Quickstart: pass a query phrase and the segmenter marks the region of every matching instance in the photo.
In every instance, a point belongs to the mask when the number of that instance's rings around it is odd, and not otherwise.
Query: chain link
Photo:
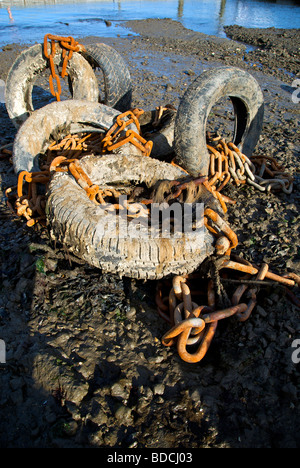
[[[85,51],[84,45],[78,43],[73,37],[63,37],[50,34],[46,34],[44,37],[44,53],[45,57],[49,60],[49,65],[51,74],[49,76],[49,81],[50,91],[53,96],[59,101],[62,99],[60,98],[62,89],[61,88],[60,77],[56,72],[56,68],[54,62],[54,58],[57,52],[56,47],[56,43],[58,43],[62,51],[63,65],[62,63],[61,77],[63,78],[68,75],[67,70],[68,61],[72,58],[73,52]],[[57,90],[55,92],[54,85],[55,81]],[[47,51],[50,47],[50,52]]]
[[[153,142],[145,140],[140,134],[140,124],[138,119],[144,112],[142,109],[136,108],[125,112],[117,116],[115,124],[110,128],[105,136],[102,141],[102,152],[112,151],[120,147],[129,142],[141,150],[144,156],[150,156],[151,151],[153,146]],[[125,136],[121,136],[121,133],[124,132],[127,127],[133,123],[135,124],[139,133],[138,133],[131,129],[129,129],[125,132]]]
[[[225,256],[218,263],[217,269],[221,281],[231,282],[228,276],[228,270],[235,270],[235,282],[241,283],[232,294],[229,306],[218,310],[216,305],[217,289],[214,279],[204,272],[196,271],[190,275],[182,276],[174,276],[170,285],[170,280],[162,280],[157,283],[155,299],[158,313],[171,327],[162,337],[162,344],[167,347],[175,345],[181,359],[190,363],[196,363],[203,359],[208,350],[217,328],[218,321],[235,316],[241,323],[248,319],[257,303],[257,295],[266,278],[279,283],[285,288],[286,294],[299,308],[299,300],[286,288],[300,284],[300,277],[293,273],[282,276],[276,275],[269,270],[269,266],[265,263],[258,267],[239,257],[232,255],[232,259]],[[192,296],[197,296],[203,305],[198,306],[198,299],[195,303]],[[241,273],[241,277],[237,281],[237,274]],[[240,299],[247,294],[244,302]],[[196,351],[189,346],[197,346]],[[212,257],[209,262],[215,262]],[[254,277],[254,282],[248,279]]]
[[[208,142],[207,147],[210,153],[209,180],[208,182],[214,192],[220,192],[232,179],[237,186],[248,183],[263,192],[278,191],[282,191],[287,194],[291,193],[293,189],[293,177],[285,171],[283,167],[279,165],[275,158],[268,156],[252,156],[250,160],[245,154],[241,153],[238,147],[231,142],[226,143],[224,139],[219,136],[213,136],[208,133]],[[267,178],[263,177],[267,174]]]

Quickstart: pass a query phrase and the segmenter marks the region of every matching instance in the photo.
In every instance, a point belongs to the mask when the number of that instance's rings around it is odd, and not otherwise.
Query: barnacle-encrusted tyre
[[[67,65],[68,82],[72,99],[99,102],[99,84],[92,67],[100,68],[104,77],[103,103],[120,111],[127,110],[131,103],[131,84],[129,71],[123,59],[117,51],[103,43],[85,47],[83,52],[74,52]],[[44,44],[36,44],[21,53],[11,67],[7,77],[5,95],[7,113],[17,129],[34,111],[32,99],[32,92],[37,76],[48,68],[48,60],[44,54]],[[57,45],[54,60],[55,65],[62,66],[63,61],[61,48]]]
[[[233,105],[235,116],[235,125],[233,143],[246,155],[250,157],[258,141],[263,124],[264,102],[262,91],[257,81],[247,72],[237,68],[223,66],[203,72],[188,88],[180,102],[176,117],[174,132],[174,147],[177,163],[194,175],[202,174],[207,176],[210,158],[206,145],[206,130],[208,117],[213,105],[222,98],[230,97]]]
[[[158,279],[173,274],[192,273],[213,251],[213,237],[205,228],[176,235],[164,236],[157,227],[149,226],[148,222],[139,224],[139,219],[131,220],[117,216],[115,211],[94,203],[70,174],[61,172],[54,174],[49,186],[47,197],[46,214],[52,238],[60,242],[71,252],[88,263],[107,272],[140,279]],[[159,180],[172,180],[187,175],[180,169],[164,162],[157,161],[149,157],[141,157],[128,154],[117,154],[100,156],[86,156],[80,160],[81,167],[91,180],[100,187],[109,188],[121,184],[143,184],[150,188]]]
[[[50,141],[54,139],[62,138],[69,133],[73,134],[79,132],[101,132],[105,133],[115,122],[116,117],[121,114],[120,112],[103,104],[78,100],[66,100],[68,101],[55,102],[51,103],[36,111],[25,121],[18,131],[14,142],[13,151],[13,163],[15,172],[18,174],[22,171],[39,171],[39,161],[40,155],[44,153],[48,146]],[[141,154],[140,150],[129,143],[126,143],[125,147],[130,147],[131,152],[135,154]],[[132,122],[127,128],[137,132],[137,126]],[[120,135],[125,134],[124,130]]]

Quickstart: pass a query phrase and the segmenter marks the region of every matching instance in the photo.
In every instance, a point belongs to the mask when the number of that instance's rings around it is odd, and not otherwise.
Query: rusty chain
[[[241,322],[247,321],[257,303],[257,295],[266,278],[279,283],[285,288],[286,295],[300,308],[299,301],[287,287],[300,286],[300,277],[294,273],[280,276],[270,271],[268,265],[264,263],[259,267],[237,256],[223,256],[218,266],[218,272],[222,280],[228,281],[228,271],[224,272],[224,279],[221,270],[233,270],[244,275],[239,279],[234,281],[240,283],[233,293],[228,307],[217,309],[216,301],[217,290],[214,286],[214,279],[208,278],[196,271],[190,275],[180,276],[173,276],[172,281],[166,280],[157,282],[155,301],[157,306],[158,314],[172,327],[162,336],[162,344],[169,347],[176,344],[178,353],[181,359],[190,363],[198,362],[204,358],[215,334],[219,320],[225,319],[234,316]],[[254,277],[255,281],[245,280],[245,272],[248,278]],[[199,296],[196,303],[192,296]],[[197,305],[200,300],[202,305]],[[240,300],[245,297],[244,301]]]
[[[111,151],[116,149],[129,142],[141,150],[144,156],[150,156],[151,151],[153,146],[153,142],[145,140],[140,134],[140,124],[138,118],[145,112],[141,109],[136,108],[125,112],[117,116],[115,124],[111,127],[102,141],[102,152]],[[138,133],[131,129],[126,130],[126,128],[133,123],[137,126]],[[121,133],[126,131],[125,136],[121,136]],[[124,119],[127,117],[127,120]]]
[[[232,142],[226,143],[225,140],[218,135],[212,135],[208,133],[208,140],[207,147],[210,153],[209,184],[212,188],[212,190],[219,193],[231,180],[238,186],[247,183],[264,192],[277,191],[282,191],[287,194],[291,193],[293,189],[293,177],[285,171],[285,170],[273,157],[264,155],[263,156],[253,155],[249,158],[238,149]]]
[[[63,78],[68,75],[67,70],[68,61],[72,58],[73,52],[85,51],[84,45],[78,43],[73,37],[64,37],[58,36],[51,34],[46,34],[44,37],[44,44],[43,48],[45,57],[49,60],[50,73],[49,78],[50,93],[60,102],[61,88],[60,77],[56,72],[56,68],[54,62],[54,58],[57,52],[56,47],[57,42],[62,51],[63,65],[62,63],[61,77]],[[54,85],[54,81],[56,84],[56,90],[55,92]],[[47,50],[50,49],[50,52]]]

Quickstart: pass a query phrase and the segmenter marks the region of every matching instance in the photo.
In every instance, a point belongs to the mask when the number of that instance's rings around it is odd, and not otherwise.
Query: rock
[[[165,385],[161,383],[154,385],[153,391],[154,395],[163,395],[165,390]]]
[[[130,382],[125,379],[122,379],[112,385],[111,390],[111,396],[120,400],[125,400],[129,398],[130,390],[131,386],[131,382]]]
[[[114,415],[118,422],[123,425],[128,426],[133,424],[133,419],[132,412],[130,408],[125,406],[122,404],[116,404],[115,408],[115,412]]]

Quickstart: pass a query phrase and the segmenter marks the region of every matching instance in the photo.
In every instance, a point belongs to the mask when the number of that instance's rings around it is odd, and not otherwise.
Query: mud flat
[[[1,160],[1,200],[0,249],[1,267],[0,311],[0,338],[6,342],[6,364],[0,364],[0,447],[66,447],[155,448],[251,447],[296,448],[300,446],[299,429],[299,365],[293,358],[293,340],[300,339],[299,310],[288,299],[281,288],[263,289],[259,295],[259,303],[248,321],[241,323],[232,318],[221,322],[206,357],[197,364],[187,364],[180,359],[175,348],[165,348],[160,339],[169,327],[157,314],[154,300],[155,282],[145,283],[108,274],[68,258],[63,250],[55,251],[44,233],[30,229],[6,207],[4,190],[17,182],[9,160]],[[104,42],[116,48],[124,57],[129,67],[133,85],[133,106],[150,109],[167,102],[177,106],[188,85],[205,69],[226,64],[245,68],[259,81],[265,97],[265,123],[255,154],[273,155],[295,178],[293,194],[264,194],[249,186],[238,189],[232,184],[223,192],[237,201],[236,205],[229,207],[228,220],[240,239],[236,251],[252,262],[266,262],[278,273],[299,272],[299,104],[292,101],[293,83],[299,70],[299,31],[258,30],[259,36],[243,28],[231,27],[226,31],[234,40],[219,39],[190,31],[171,20],[128,22],[127,27],[141,35],[125,39],[79,38],[83,43]],[[10,66],[24,46],[12,44],[4,47],[0,54],[0,79],[5,80]],[[16,132],[8,118],[4,105],[0,104],[1,146],[12,142]],[[221,102],[215,113],[215,124],[222,118],[224,109]]]

